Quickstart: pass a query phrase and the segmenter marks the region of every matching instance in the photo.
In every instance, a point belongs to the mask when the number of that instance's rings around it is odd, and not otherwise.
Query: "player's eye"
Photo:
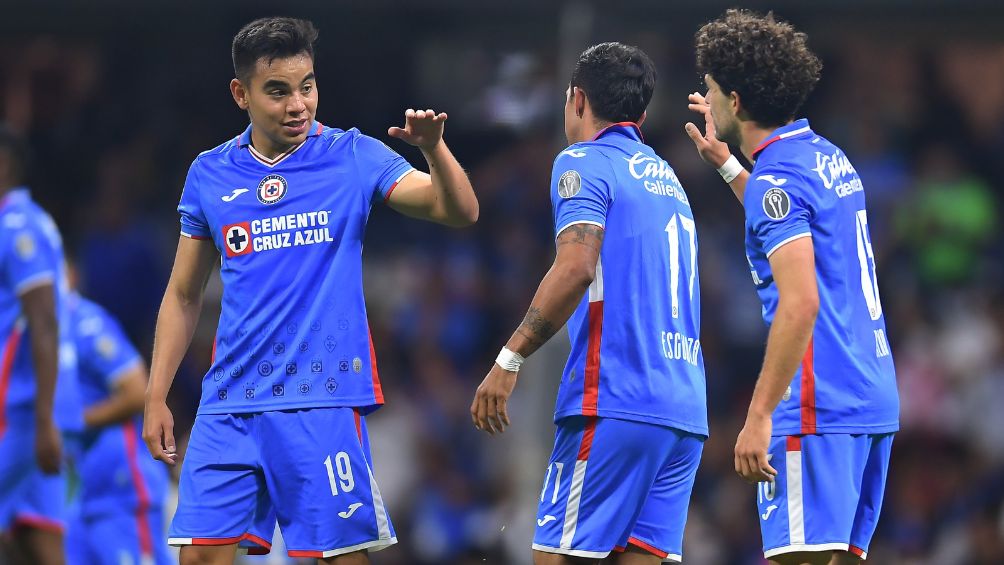
[[[303,94],[307,94],[311,92],[313,88],[313,85],[308,83],[308,84],[303,85],[302,90]]]
[[[280,90],[273,90],[269,92],[270,97],[271,96],[277,98],[281,97],[285,95],[284,91]]]

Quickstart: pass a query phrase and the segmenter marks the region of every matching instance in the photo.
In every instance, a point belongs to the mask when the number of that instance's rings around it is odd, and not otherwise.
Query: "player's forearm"
[[[147,401],[165,401],[181,362],[189,347],[197,325],[202,306],[201,295],[196,299],[183,297],[169,287],[160,309],[156,327],[149,382],[146,393]]]
[[[744,197],[746,185],[750,175],[748,171],[744,169],[741,173],[728,183],[734,194],[737,198],[741,206],[744,205]]]
[[[429,172],[434,193],[434,210],[433,215],[439,222],[454,227],[466,227],[476,222],[479,216],[479,204],[467,174],[445,144],[445,141],[440,141],[435,147],[421,150],[429,166]]]
[[[582,268],[575,268],[555,264],[544,277],[522,322],[507,343],[505,347],[527,358],[550,339],[567,321],[579,303],[592,281],[594,273]]]
[[[29,331],[31,342],[31,353],[36,381],[35,402],[34,408],[36,420],[40,422],[50,422],[53,417],[53,410],[59,362],[58,323],[54,313],[50,316],[39,316],[29,320]]]
[[[102,402],[97,403],[85,410],[84,416],[85,426],[89,428],[94,428],[122,422],[142,412],[144,401],[144,385],[146,378],[143,364],[138,362],[119,380],[120,384],[109,398]]]
[[[793,298],[785,299],[782,295],[769,333],[764,362],[750,405],[750,415],[769,416],[780,402],[806,352],[812,333],[818,309],[818,301],[801,298]]]

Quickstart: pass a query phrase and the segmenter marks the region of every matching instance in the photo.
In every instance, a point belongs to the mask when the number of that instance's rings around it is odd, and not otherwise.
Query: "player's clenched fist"
[[[507,411],[507,401],[513,390],[517,379],[517,373],[502,369],[499,365],[495,364],[478,388],[471,406],[472,421],[477,429],[485,431],[491,435],[504,432],[506,427],[510,425],[510,421]]]
[[[146,404],[144,415],[143,437],[152,457],[172,466],[176,464],[177,460],[176,446],[173,434],[174,423],[172,414],[165,402],[155,402],[151,401]]]
[[[445,122],[448,117],[446,113],[436,113],[433,109],[419,110],[408,109],[405,113],[405,128],[394,127],[388,128],[388,135],[400,139],[423,150],[431,150],[442,140]]]

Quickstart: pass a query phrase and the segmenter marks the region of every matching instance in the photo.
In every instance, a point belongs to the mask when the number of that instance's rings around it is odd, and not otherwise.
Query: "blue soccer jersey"
[[[81,430],[83,426],[76,371],[76,355],[69,326],[68,287],[64,266],[62,239],[52,218],[32,200],[27,189],[13,189],[0,202],[0,325],[2,349],[0,356],[0,437],[12,419],[31,425],[33,421],[36,381],[29,332],[18,297],[40,285],[49,284],[54,288],[57,319],[59,327],[59,366],[53,412],[56,423],[62,430],[73,432]]]
[[[700,290],[697,272],[697,235],[689,201],[672,168],[644,143],[636,124],[618,123],[602,131],[591,141],[574,144],[557,156],[553,167],[551,193],[556,234],[575,224],[591,224],[604,227],[605,234],[595,279],[568,322],[572,350],[559,387],[555,419],[573,415],[611,417],[659,424],[702,435],[708,434],[703,356],[700,347]]]
[[[384,144],[353,129],[342,131],[313,123],[306,141],[271,160],[257,153],[250,143],[251,126],[240,136],[198,156],[190,168],[179,207],[183,236],[212,240],[221,254],[221,274],[224,290],[214,360],[204,380],[199,414],[245,413],[316,407],[356,406],[365,413],[383,402],[364,304],[361,257],[364,231],[372,203],[385,200],[400,180],[414,169]]]
[[[78,468],[81,484],[81,514],[86,517],[99,514],[124,513],[132,515],[141,510],[160,507],[167,489],[167,474],[164,465],[146,455],[141,435],[142,425],[139,415],[122,423],[87,430],[83,437],[83,451]],[[117,385],[117,381],[133,370],[142,367],[143,361],[116,321],[100,306],[73,293],[69,300],[77,352],[82,403],[87,408],[107,400]]]
[[[862,182],[844,152],[811,130],[806,120],[800,120],[778,129],[754,151],[755,165],[747,184],[744,199],[746,218],[746,252],[767,325],[771,325],[779,301],[769,262],[770,254],[786,243],[802,237],[812,237],[820,305],[810,345],[788,391],[773,414],[773,435],[829,433],[884,433],[897,431],[899,406],[894,367],[886,335],[870,237]]]

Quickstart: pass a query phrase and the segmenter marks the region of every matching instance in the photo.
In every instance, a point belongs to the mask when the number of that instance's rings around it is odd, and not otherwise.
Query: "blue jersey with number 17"
[[[843,151],[812,131],[806,120],[798,120],[773,132],[753,153],[756,161],[745,190],[744,203],[746,214],[746,251],[767,324],[772,324],[778,303],[778,294],[769,263],[770,255],[786,243],[802,237],[812,237],[819,298],[819,311],[809,346],[789,388],[773,415],[773,435],[790,435],[824,433],[886,433],[898,430],[899,403],[893,362],[889,348],[875,270],[861,179]]]
[[[326,407],[357,407],[365,413],[384,403],[367,323],[362,282],[362,239],[372,204],[385,201],[402,177],[414,170],[405,160],[382,143],[353,129],[346,131],[325,127],[314,121],[305,141],[270,160],[257,152],[251,143],[251,128],[229,142],[199,155],[190,168],[179,207],[183,236],[211,240],[221,254],[222,304],[213,363],[204,379],[199,414],[223,414]]]
[[[619,123],[604,129],[591,141],[574,144],[558,155],[553,167],[551,190],[556,236],[575,224],[590,224],[604,227],[604,239],[593,283],[568,322],[572,349],[559,388],[555,419],[576,415],[607,417],[652,423],[707,436],[705,368],[699,340],[700,288],[697,273],[697,235],[689,201],[672,168],[643,142],[638,126],[632,123]]]

